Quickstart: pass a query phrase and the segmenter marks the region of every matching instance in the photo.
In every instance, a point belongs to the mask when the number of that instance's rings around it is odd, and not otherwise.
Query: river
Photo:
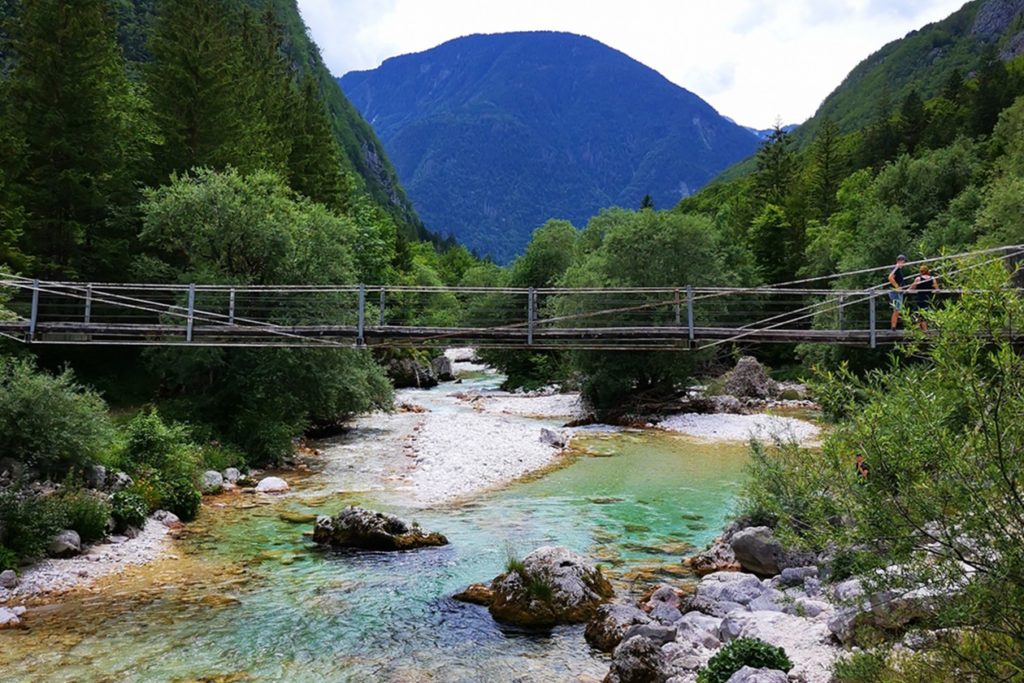
[[[199,519],[174,541],[165,557],[30,612],[27,630],[0,632],[0,669],[3,681],[507,681],[536,682],[600,680],[607,670],[607,656],[589,650],[580,625],[533,633],[495,624],[484,607],[455,602],[450,596],[470,583],[485,581],[502,572],[510,554],[518,557],[543,544],[563,544],[598,561],[620,593],[637,593],[662,580],[686,581],[680,557],[711,539],[724,524],[743,473],[747,449],[741,444],[710,444],[653,430],[584,432],[574,442],[575,453],[542,474],[451,504],[423,506],[400,471],[408,467],[397,452],[400,434],[416,416],[398,413],[359,419],[351,432],[320,444],[322,455],[309,459],[310,473],[283,473],[293,486],[291,494],[275,498],[236,493],[208,498]],[[312,529],[311,515],[333,513],[352,502],[393,512],[448,535],[450,546],[402,553],[336,552],[320,550],[303,533]],[[449,384],[428,392],[402,392],[401,397],[437,412],[473,411],[471,404],[451,398],[454,387]],[[498,378],[488,374],[468,380],[459,390],[491,391]],[[549,418],[519,417],[538,427],[555,423]]]

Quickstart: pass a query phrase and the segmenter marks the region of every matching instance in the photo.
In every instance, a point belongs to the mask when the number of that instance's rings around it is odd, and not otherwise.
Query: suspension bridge
[[[874,279],[883,282],[892,266],[888,265],[764,287],[532,288],[442,287],[382,285],[290,286],[59,282],[0,274],[0,336],[31,344],[225,347],[379,347],[470,346],[520,349],[671,350],[701,349],[729,343],[817,343],[852,345],[874,348],[904,340],[904,330],[890,331],[888,285],[848,290],[808,285],[881,271]],[[1024,255],[1024,244],[907,263],[907,267],[932,261],[940,279],[999,260],[1013,264]],[[932,305],[964,295],[960,290],[939,289]]]

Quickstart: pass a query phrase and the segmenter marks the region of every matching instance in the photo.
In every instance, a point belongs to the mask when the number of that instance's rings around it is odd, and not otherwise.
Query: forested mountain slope
[[[532,32],[468,36],[423,52],[389,59],[376,70],[350,73],[340,79],[347,95],[379,134],[421,216],[431,229],[454,234],[466,246],[505,262],[522,250],[532,230],[550,217],[566,218],[579,226],[605,206],[637,207],[648,193],[657,206],[670,206],[702,186],[723,168],[755,151],[758,137],[720,115],[703,100],[622,53],[589,38],[565,33]]]

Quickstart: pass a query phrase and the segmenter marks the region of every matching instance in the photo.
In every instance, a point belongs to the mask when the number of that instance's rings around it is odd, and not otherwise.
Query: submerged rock
[[[493,602],[494,594],[491,588],[486,585],[477,583],[471,585],[461,592],[454,595],[452,599],[462,602],[479,605],[488,606]]]
[[[404,550],[424,547],[445,545],[449,542],[444,535],[434,532],[425,532],[415,523],[411,524],[393,515],[374,511],[351,505],[334,517],[321,516],[316,519],[313,538],[316,543],[373,550]]]
[[[597,568],[582,556],[564,547],[544,546],[526,556],[520,566],[494,579],[492,586],[496,597],[490,606],[491,615],[498,620],[525,626],[551,626],[560,624],[585,622],[592,617],[599,606],[614,594],[612,587]]]
[[[289,490],[289,486],[285,480],[277,477],[265,477],[259,481],[255,490],[259,493],[282,493]]]

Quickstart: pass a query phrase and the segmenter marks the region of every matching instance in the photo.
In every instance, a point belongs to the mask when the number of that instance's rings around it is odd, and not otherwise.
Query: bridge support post
[[[28,339],[30,343],[34,341],[38,319],[39,295],[40,297],[39,280],[37,279],[33,281],[33,287],[30,314],[30,323]]]
[[[91,314],[93,290],[93,286],[91,283],[86,286],[85,305],[83,322],[87,324],[91,323]]]
[[[869,298],[869,338],[870,348],[875,349],[877,344],[876,335],[876,298],[874,293],[872,293]]]
[[[533,342],[534,329],[535,323],[535,311],[536,295],[534,287],[530,287],[528,291],[528,300],[527,305],[528,309],[527,314],[527,319],[528,323],[527,328],[527,344],[532,346]]]
[[[365,285],[360,283],[358,287],[358,312],[356,345],[361,347],[365,345],[365,339],[364,335],[365,329],[365,302],[366,298]]]
[[[681,310],[680,291],[677,287],[674,291],[674,311],[675,323],[676,327],[681,327]]]
[[[382,328],[385,324],[385,317],[386,295],[385,288],[382,284],[379,297],[379,324]]]
[[[838,328],[840,331],[844,330],[844,320],[845,296],[841,294],[838,298]]]
[[[195,284],[193,283],[189,285],[187,305],[186,342],[192,342],[193,338],[194,313],[195,297]]]
[[[234,325],[235,319],[235,289],[231,288],[229,292],[229,299],[228,322],[229,325]]]
[[[688,329],[688,343],[690,348],[694,348],[695,340],[694,307],[693,306],[693,289],[692,285],[687,285],[686,290]]]

